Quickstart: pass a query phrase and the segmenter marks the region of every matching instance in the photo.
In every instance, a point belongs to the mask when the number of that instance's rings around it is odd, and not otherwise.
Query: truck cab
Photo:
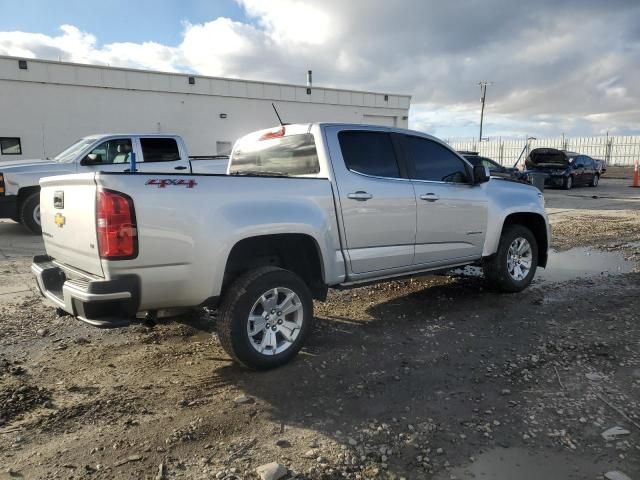
[[[191,172],[191,164],[183,139],[179,135],[156,134],[98,134],[82,138],[51,159],[39,160],[23,160],[16,162],[0,164],[0,218],[10,218],[22,224],[33,233],[40,234],[42,230],[40,217],[39,180],[44,177],[78,173],[105,172],[130,172],[131,158],[135,155],[136,171],[142,173],[146,172],[169,173]],[[197,161],[198,169],[209,173],[223,173],[227,163],[225,159],[211,157],[212,161]]]

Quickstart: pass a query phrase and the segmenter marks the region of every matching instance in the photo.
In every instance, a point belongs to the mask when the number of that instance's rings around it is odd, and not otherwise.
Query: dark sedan
[[[567,151],[548,148],[537,148],[532,150],[526,159],[525,163],[526,169],[523,175],[528,176],[532,173],[541,173],[545,174],[545,185],[560,187],[568,190],[575,186],[586,185],[594,187],[598,186],[600,174],[597,163],[590,157],[586,155]]]

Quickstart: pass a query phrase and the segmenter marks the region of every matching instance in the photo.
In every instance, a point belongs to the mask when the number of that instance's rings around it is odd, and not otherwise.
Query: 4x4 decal
[[[183,179],[151,179],[146,182],[145,186],[146,185],[153,185],[159,188],[165,188],[168,186],[184,186],[187,188],[194,188],[197,184],[196,180],[190,179],[187,180]]]

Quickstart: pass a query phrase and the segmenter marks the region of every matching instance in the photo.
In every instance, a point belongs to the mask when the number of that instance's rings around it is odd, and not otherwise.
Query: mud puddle
[[[460,480],[482,479],[489,480],[561,480],[593,478],[603,474],[603,466],[599,466],[590,461],[557,453],[538,453],[519,448],[499,448],[479,455],[470,465],[453,469],[447,476],[435,477],[439,480],[443,480],[454,477]]]
[[[588,248],[574,248],[566,251],[550,250],[546,268],[537,270],[534,280],[532,285],[541,285],[550,283],[563,282],[579,279],[587,279],[613,275],[618,275],[633,272],[636,268],[636,263],[625,258],[624,253],[617,251],[605,251]],[[468,266],[464,268],[451,271],[454,276],[467,277],[482,277],[482,269],[474,266]]]
[[[563,282],[576,279],[585,279],[603,276],[624,274],[634,271],[635,263],[626,259],[622,252],[597,250],[588,248],[575,248],[559,252],[550,249],[547,268],[538,270],[534,279],[535,283]]]

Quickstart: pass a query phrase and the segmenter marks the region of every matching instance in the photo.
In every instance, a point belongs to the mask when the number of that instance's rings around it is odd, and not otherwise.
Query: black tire
[[[313,302],[311,294],[307,286],[300,277],[290,271],[275,267],[262,267],[243,274],[228,287],[218,311],[217,327],[218,335],[223,348],[235,361],[248,368],[258,370],[271,369],[287,363],[298,353],[312,329],[313,315]],[[254,304],[263,294],[276,287],[284,287],[295,293],[299,298],[303,309],[301,326],[297,337],[286,350],[276,354],[263,354],[253,347],[247,328],[249,315]]]
[[[570,190],[573,186],[573,177],[571,176],[569,176],[564,180],[563,185],[563,189],[568,190]]]
[[[599,182],[599,175],[597,174],[595,174],[591,181],[590,186],[593,187],[597,187]]]
[[[508,225],[503,231],[496,254],[487,259],[483,263],[483,269],[485,277],[490,288],[500,291],[512,293],[519,292],[529,286],[535,274],[538,263],[538,249],[536,239],[532,232],[527,227],[520,225]],[[531,268],[525,277],[521,280],[517,280],[511,276],[508,270],[508,261],[509,249],[513,242],[519,238],[523,238],[527,240],[531,248]]]
[[[32,234],[42,235],[42,230],[41,225],[37,219],[36,221],[36,211],[39,212],[40,194],[39,191],[31,194],[22,201],[19,208],[20,223],[24,225]],[[39,213],[38,212],[37,218],[39,219]]]

